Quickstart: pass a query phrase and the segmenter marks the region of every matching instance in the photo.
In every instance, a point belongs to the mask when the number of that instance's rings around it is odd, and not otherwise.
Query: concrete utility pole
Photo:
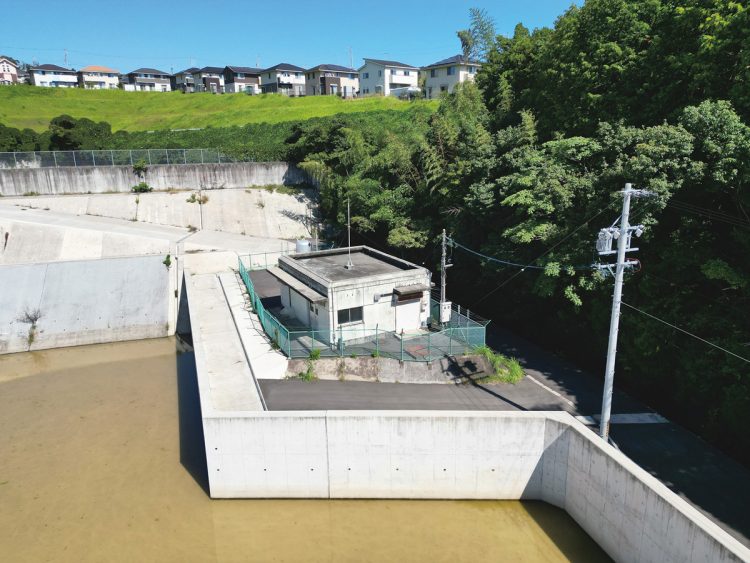
[[[600,255],[618,254],[614,274],[615,279],[608,347],[600,425],[600,435],[603,439],[608,440],[613,390],[613,384],[619,327],[622,291],[624,272],[626,268],[631,268],[639,263],[635,260],[626,260],[626,253],[639,250],[630,246],[633,233],[639,238],[644,231],[641,225],[632,227],[628,223],[631,197],[652,195],[647,190],[633,190],[631,183],[626,183],[623,193],[623,203],[619,229],[613,225],[606,229],[601,229],[597,243],[597,250]],[[599,270],[606,270],[612,273],[612,264],[598,265]],[[617,240],[617,251],[612,251],[612,240]]]

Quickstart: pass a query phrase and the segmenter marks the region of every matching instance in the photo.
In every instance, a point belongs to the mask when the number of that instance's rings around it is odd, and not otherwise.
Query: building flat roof
[[[290,262],[299,267],[302,272],[311,273],[328,282],[334,282],[358,279],[386,274],[424,269],[416,265],[364,246],[351,247],[351,260],[355,267],[351,269],[346,268],[349,258],[349,249],[345,248],[300,254],[289,256]]]

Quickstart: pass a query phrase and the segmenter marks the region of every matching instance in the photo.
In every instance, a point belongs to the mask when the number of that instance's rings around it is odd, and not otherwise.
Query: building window
[[[447,67],[447,75],[455,75],[455,68],[454,66],[451,66]]]
[[[350,79],[355,79],[355,75],[352,73],[350,73],[349,76]]]
[[[363,320],[363,307],[356,307],[348,309],[343,309],[338,311],[338,324],[342,324],[360,322]]]
[[[476,67],[474,66],[469,66],[468,69],[469,74],[475,74],[476,72]]]
[[[365,79],[369,79],[369,72],[365,72],[364,74],[363,72],[362,78]]]
[[[430,72],[430,77],[432,78],[436,77],[436,69],[431,69]]]
[[[408,76],[410,75],[410,71],[408,70],[404,70],[403,73],[404,76]]]
[[[382,75],[382,70],[378,70],[378,77],[381,77]]]

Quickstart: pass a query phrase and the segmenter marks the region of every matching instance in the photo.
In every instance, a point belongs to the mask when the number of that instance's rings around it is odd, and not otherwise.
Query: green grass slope
[[[291,98],[278,95],[251,96],[243,94],[216,95],[205,93],[196,94],[129,92],[118,90],[92,90],[47,88],[26,86],[0,87],[0,123],[16,128],[29,128],[39,131],[46,129],[51,119],[62,114],[111,123],[113,131],[122,130],[135,131],[206,127],[222,127],[255,123],[275,123],[329,116],[334,114],[406,109],[413,104],[393,98],[373,97],[346,101],[334,96],[318,96]],[[436,101],[419,103],[436,105]]]

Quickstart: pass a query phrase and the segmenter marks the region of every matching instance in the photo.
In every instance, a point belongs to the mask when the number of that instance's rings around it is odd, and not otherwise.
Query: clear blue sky
[[[68,67],[78,68],[93,64],[105,65],[126,72],[142,66],[176,72],[190,66],[220,66],[231,65],[268,67],[280,62],[293,63],[306,68],[323,63],[348,65],[351,46],[355,68],[360,65],[363,57],[384,58],[420,66],[457,54],[461,48],[454,31],[468,27],[469,7],[485,8],[494,19],[499,33],[509,35],[519,21],[530,28],[549,26],[574,0],[507,0],[483,1],[365,0],[329,1],[291,0],[239,1],[185,0],[178,2],[167,0],[3,0],[3,31],[0,35],[0,53],[28,62],[64,64],[64,48],[68,53]]]

